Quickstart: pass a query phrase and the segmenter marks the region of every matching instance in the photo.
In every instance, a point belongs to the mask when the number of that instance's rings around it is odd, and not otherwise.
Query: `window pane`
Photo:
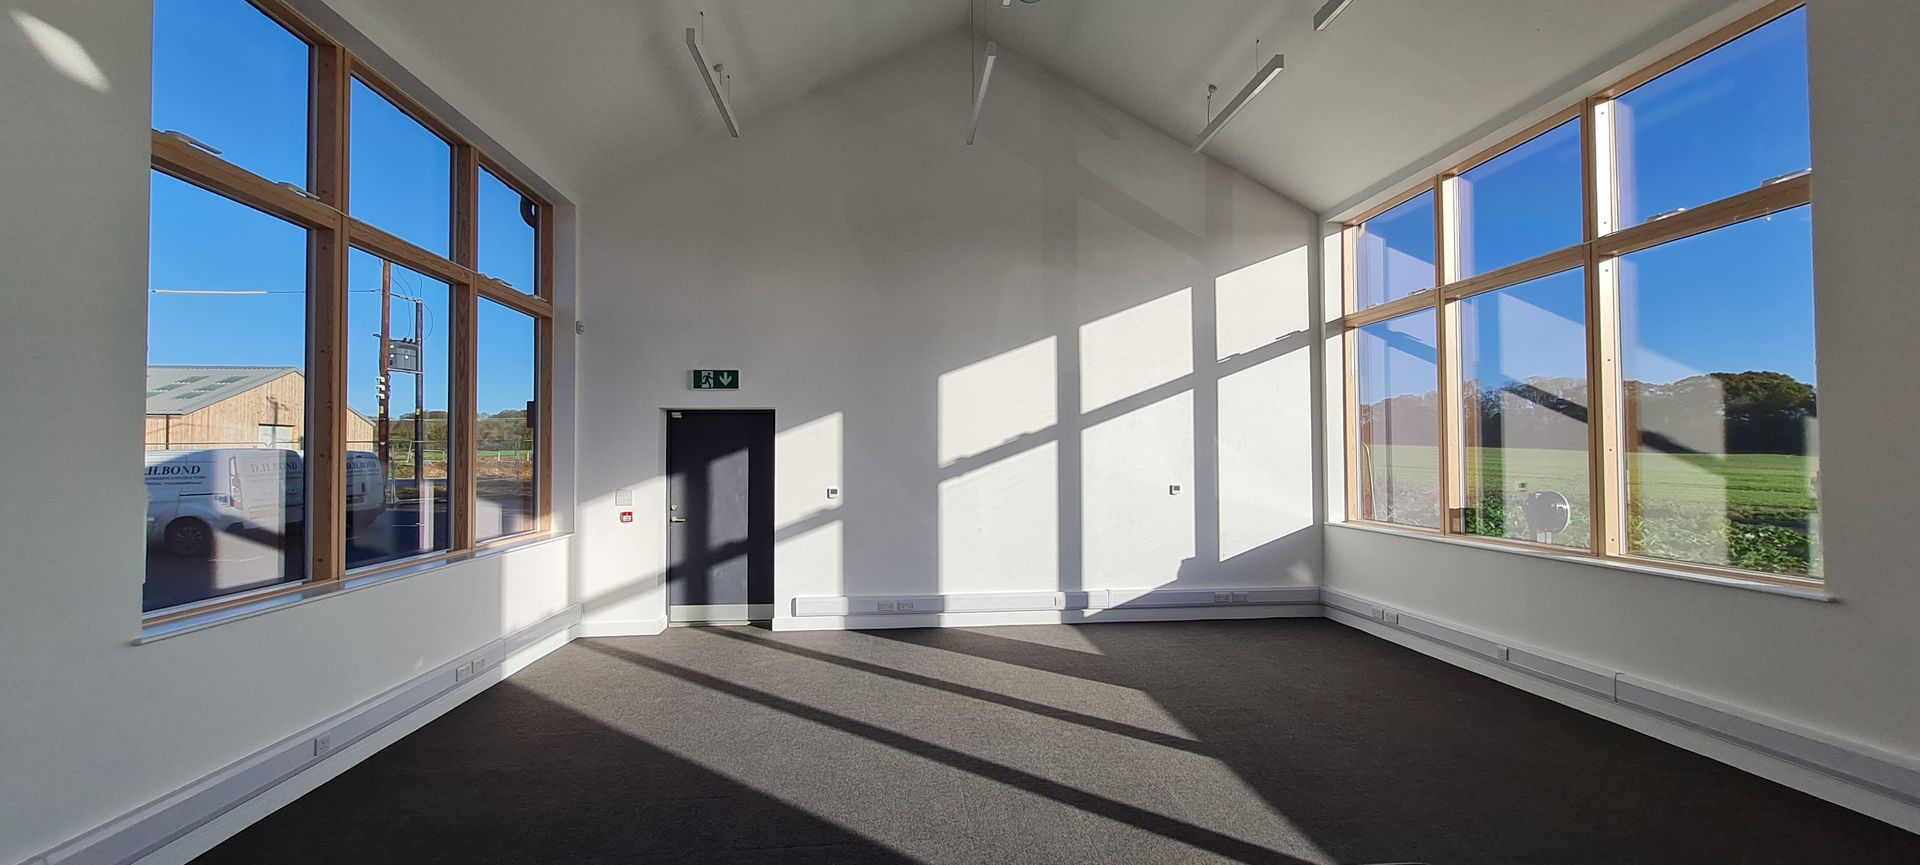
[[[1580,121],[1570,120],[1461,175],[1456,182],[1460,238],[1460,278],[1466,278],[1495,270],[1581,243],[1584,231]]]
[[[1811,167],[1805,9],[1787,14],[1706,55],[1620,97],[1614,105],[1621,228],[1639,224],[1656,215],[1694,207],[1758,187],[1766,180]]]
[[[308,182],[309,46],[243,0],[156,0],[154,7],[152,128],[183,133],[220,150],[222,159],[275,182],[289,182],[305,188]]]
[[[1356,243],[1355,304],[1360,309],[1395,300],[1436,286],[1434,194],[1429,191],[1399,205],[1361,225]]]
[[[306,504],[304,458],[307,231],[163,174],[151,173],[151,244],[145,435],[145,487],[148,499],[147,556],[142,609],[150,611],[305,578],[304,513]]]
[[[345,564],[351,569],[447,549],[450,544],[450,504],[453,493],[448,461],[451,347],[450,286],[355,248],[349,259],[347,467],[345,502],[349,539]]]
[[[1591,517],[1584,270],[1576,269],[1459,301],[1466,532],[1577,547],[1589,545]]]
[[[1440,527],[1438,497],[1438,406],[1434,311],[1429,309],[1370,325],[1351,332],[1356,344],[1358,410],[1357,427],[1358,514],[1364,519],[1435,528]]]
[[[441,256],[450,256],[452,229],[451,200],[452,146],[356,78],[351,89],[349,205],[353,216]]]
[[[536,281],[538,222],[544,215],[535,204],[483,167],[480,172],[478,218],[478,268],[482,273],[505,282],[526,294],[537,294],[539,287]]]
[[[535,481],[537,344],[534,318],[482,298],[478,317],[477,380],[476,538],[482,540],[534,530],[539,525]]]
[[[1773,573],[1818,575],[1817,437],[1810,209],[1805,206],[1625,256],[1619,266],[1622,309],[1623,425],[1628,437],[1627,540],[1631,553],[1695,563],[1732,566]]]

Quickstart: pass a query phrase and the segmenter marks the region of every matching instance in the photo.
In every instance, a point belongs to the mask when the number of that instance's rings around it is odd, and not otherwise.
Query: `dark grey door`
[[[682,411],[668,413],[669,522],[669,619],[678,622],[758,620],[772,618],[773,502],[773,414],[766,411]]]

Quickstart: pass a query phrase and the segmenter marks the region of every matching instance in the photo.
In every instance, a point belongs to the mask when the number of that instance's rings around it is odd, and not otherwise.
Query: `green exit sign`
[[[691,371],[691,390],[738,390],[740,385],[740,370],[718,370],[705,369]]]

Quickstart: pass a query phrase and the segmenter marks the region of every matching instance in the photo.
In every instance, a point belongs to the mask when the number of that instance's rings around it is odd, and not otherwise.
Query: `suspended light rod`
[[[1284,68],[1284,57],[1276,53],[1202,131],[1193,145],[1193,152],[1200,153],[1213,138],[1245,108],[1247,104],[1265,88]]]
[[[698,40],[697,29],[689,27],[686,31],[686,43],[704,82],[731,136],[735,138],[741,137],[738,124],[721,88],[714,76],[714,70],[704,59]]]
[[[1314,18],[1314,30],[1319,31],[1325,30],[1337,16],[1341,14],[1350,4],[1353,0],[1329,0],[1316,14]]]
[[[973,103],[972,117],[966,143],[969,147],[974,143],[988,88],[997,57],[997,43],[989,41],[986,46],[985,61],[979,85]]]

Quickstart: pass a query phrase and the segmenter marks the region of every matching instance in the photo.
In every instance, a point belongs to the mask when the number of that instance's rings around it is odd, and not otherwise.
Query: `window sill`
[[[1838,602],[1837,598],[1822,589],[1786,585],[1731,576],[1721,576],[1633,561],[1557,552],[1474,540],[1469,538],[1406,530],[1366,523],[1348,521],[1328,523],[1328,527],[1380,534],[1496,552],[1647,575],[1677,579],[1826,603]]]
[[[298,590],[265,597],[254,603],[243,603],[153,624],[143,624],[140,635],[132,641],[132,645],[143,645],[229,623],[442,569],[451,566],[539,546],[568,538],[570,534],[556,532],[514,539],[512,543],[502,543],[410,565],[403,562],[368,573],[350,574],[343,580],[311,585]]]

